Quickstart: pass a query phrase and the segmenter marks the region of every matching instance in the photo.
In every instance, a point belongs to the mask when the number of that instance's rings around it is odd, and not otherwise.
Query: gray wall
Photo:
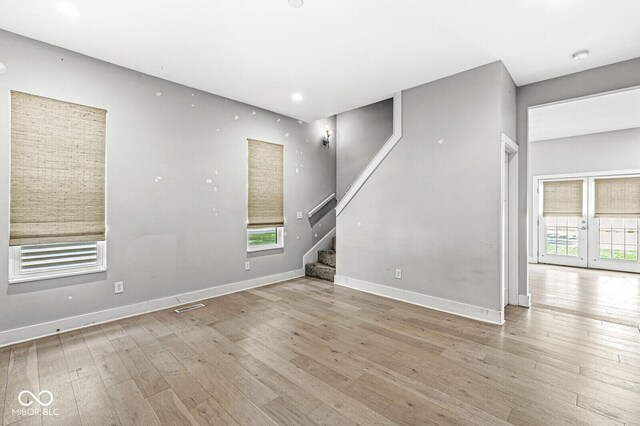
[[[307,124],[273,113],[138,73],[0,30],[0,59],[7,67],[6,73],[0,75],[0,246],[0,331],[44,322],[263,276],[300,269],[303,254],[335,224],[335,217],[328,215],[312,229],[305,214],[318,200],[335,190],[335,149],[325,150],[320,141],[326,123],[335,129],[335,118]],[[108,271],[104,273],[8,285],[8,245],[10,170],[10,89],[107,109],[107,217]],[[251,255],[252,271],[244,272],[246,227],[247,137],[284,144],[286,237],[284,251]],[[113,282],[125,281],[125,293],[114,295]],[[296,221],[296,211],[303,211],[305,219]]]
[[[528,193],[530,197],[528,209],[529,218],[536,219],[533,210],[533,176],[544,175],[637,169],[640,168],[640,128],[616,131],[536,142],[529,144]],[[529,226],[529,257],[534,256],[532,249],[534,236],[532,232],[532,226]]]
[[[504,131],[512,132],[515,126],[512,110],[515,103],[515,87],[506,76],[501,61],[408,90],[403,93],[403,137],[337,219],[338,247],[337,274],[348,277],[496,310],[500,308],[500,267],[499,234],[501,151],[500,133]],[[394,278],[395,268],[402,268],[403,276],[400,281]]]
[[[527,140],[527,111],[529,107],[546,103],[564,100],[624,88],[640,85],[640,58],[593,69],[524,86],[517,88],[517,139],[519,147],[519,255],[519,276],[520,294],[525,294],[527,287],[527,226],[527,206],[531,199],[531,194],[527,192],[531,175],[528,171],[528,158],[529,144]],[[640,160],[636,158],[636,168],[640,167]]]
[[[393,133],[393,99],[388,99],[346,112],[337,115],[337,138],[336,142],[337,152],[337,187],[336,198],[340,201],[353,182]]]

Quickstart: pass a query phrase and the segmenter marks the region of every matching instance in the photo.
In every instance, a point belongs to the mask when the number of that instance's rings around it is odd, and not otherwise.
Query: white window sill
[[[71,276],[84,275],[104,272],[108,271],[106,266],[95,266],[97,267],[85,268],[71,269],[56,271],[49,271],[38,274],[25,274],[21,276],[14,277],[9,279],[9,284],[13,284],[34,281],[52,279]]]
[[[251,253],[252,252],[268,251],[269,250],[282,249],[284,248],[284,244],[278,244],[274,245],[269,245],[253,247],[247,247],[247,252]]]

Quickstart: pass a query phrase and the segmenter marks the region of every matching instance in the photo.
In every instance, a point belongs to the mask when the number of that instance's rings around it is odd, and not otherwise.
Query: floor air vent
[[[180,308],[175,310],[174,312],[178,313],[182,313],[196,309],[204,307],[205,305],[201,303],[196,304],[183,307]]]

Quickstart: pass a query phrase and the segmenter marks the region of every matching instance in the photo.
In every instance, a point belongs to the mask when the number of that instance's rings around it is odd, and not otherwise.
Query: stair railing
[[[308,216],[310,218],[319,211],[327,204],[333,199],[335,198],[335,193],[333,193],[330,195],[322,201],[315,207],[311,210],[309,211]]]
[[[387,141],[374,156],[369,163],[352,183],[337,205],[336,208],[336,216],[339,216],[342,211],[386,157],[399,141],[402,136],[402,92],[396,92],[393,98],[393,133]]]

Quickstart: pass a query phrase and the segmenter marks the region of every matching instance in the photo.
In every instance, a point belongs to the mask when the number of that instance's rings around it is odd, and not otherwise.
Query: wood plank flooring
[[[638,275],[532,265],[529,276],[533,303],[532,309],[509,307],[504,327],[489,325],[352,290],[318,280],[303,278],[204,301],[207,307],[177,315],[170,309],[0,349],[0,418],[5,425],[270,425],[427,425],[431,424],[518,425],[565,424],[640,425],[640,279]],[[22,390],[51,390],[55,401],[47,408],[34,401],[28,408],[48,409],[50,415],[18,412],[17,394]]]

